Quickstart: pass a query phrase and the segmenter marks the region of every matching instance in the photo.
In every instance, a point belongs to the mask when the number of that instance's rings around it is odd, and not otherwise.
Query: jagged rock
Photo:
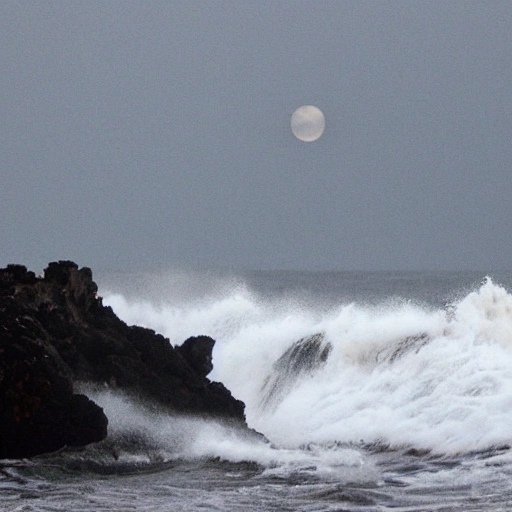
[[[189,338],[180,346],[176,347],[176,349],[180,355],[184,358],[192,369],[200,376],[204,378],[213,370],[212,357],[212,352],[215,342],[210,336],[198,336]]]
[[[69,369],[50,342],[46,332],[26,308],[11,296],[1,295],[0,300],[0,458],[13,458],[28,457],[42,453],[54,451],[66,445],[73,446],[81,446],[104,439],[107,434],[107,419],[101,408],[84,396],[74,394]],[[12,288],[12,281],[2,276],[0,271],[0,282],[4,285],[8,283],[9,287],[2,286],[3,290]]]
[[[113,387],[174,411],[204,415],[245,424],[244,403],[234,398],[222,384],[209,381],[206,376],[212,369],[211,354],[215,341],[206,336],[191,338],[175,349],[167,339],[149,329],[127,325],[116,316],[110,307],[103,306],[89,268],[80,268],[72,261],[51,262],[40,279],[21,265],[10,265],[0,272],[0,458],[27,456],[54,450],[64,445],[81,445],[102,439],[106,434],[106,420],[100,408],[85,397],[73,394],[73,383],[84,382]],[[9,451],[9,439],[16,438],[18,448]]]

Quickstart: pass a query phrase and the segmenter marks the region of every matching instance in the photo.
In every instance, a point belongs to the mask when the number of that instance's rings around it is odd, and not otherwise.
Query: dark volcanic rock
[[[101,408],[84,396],[73,394],[70,370],[50,343],[48,335],[30,311],[15,299],[9,292],[16,291],[15,281],[11,278],[21,269],[17,266],[9,277],[5,271],[0,271],[0,324],[0,458],[12,458],[27,457],[56,450],[66,445],[80,446],[105,439],[107,432],[107,419]],[[21,281],[23,285],[35,283],[25,275]]]
[[[216,341],[207,336],[190,337],[180,346],[176,347],[176,349],[180,355],[184,358],[192,369],[201,377],[205,377],[213,370],[212,357],[212,352],[215,342]]]
[[[234,398],[222,384],[209,381],[206,376],[212,369],[211,356],[214,340],[206,336],[191,338],[180,347],[173,348],[169,340],[149,329],[127,325],[114,314],[111,308],[103,306],[90,270],[68,261],[50,263],[41,279],[21,265],[12,265],[0,270],[0,457],[23,457],[54,450],[66,445],[82,445],[103,439],[106,434],[107,421],[101,409],[84,396],[73,394],[73,382],[95,383],[121,389],[146,401],[183,413],[206,415],[245,425],[244,403]]]

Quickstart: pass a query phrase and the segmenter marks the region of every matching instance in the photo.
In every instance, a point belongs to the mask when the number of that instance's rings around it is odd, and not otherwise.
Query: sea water
[[[216,422],[167,414],[108,387],[91,388],[85,382],[81,389],[103,407],[109,419],[109,437],[105,442],[78,450],[37,457],[29,461],[1,461],[0,466],[0,509],[18,511],[181,510],[259,511],[386,510],[408,511],[489,510],[512,510],[512,274],[364,272],[203,272],[164,270],[152,272],[103,273],[95,276],[104,300],[125,322],[152,328],[177,345],[192,335],[207,334],[216,339],[211,379],[223,382],[237,398],[245,401],[248,425],[266,436],[259,438]]]

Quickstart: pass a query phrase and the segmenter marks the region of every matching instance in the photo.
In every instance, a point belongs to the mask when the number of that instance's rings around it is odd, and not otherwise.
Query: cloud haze
[[[4,1],[0,6],[0,112],[1,116],[0,223],[0,265],[19,261],[38,271],[50,260],[68,258],[94,268],[123,268],[153,265],[254,268],[343,269],[510,269],[512,202],[511,88],[512,78],[512,4],[507,1],[480,2],[458,1],[361,1],[327,2],[258,2]],[[290,132],[290,116],[302,104],[316,104],[326,115],[325,134],[315,143],[300,143]]]

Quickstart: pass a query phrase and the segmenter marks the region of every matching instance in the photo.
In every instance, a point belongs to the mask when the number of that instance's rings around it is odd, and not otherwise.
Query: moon
[[[322,111],[318,107],[311,105],[303,105],[295,110],[291,118],[291,129],[295,137],[300,140],[306,142],[312,142],[318,140],[322,135],[325,129],[325,117]]]

